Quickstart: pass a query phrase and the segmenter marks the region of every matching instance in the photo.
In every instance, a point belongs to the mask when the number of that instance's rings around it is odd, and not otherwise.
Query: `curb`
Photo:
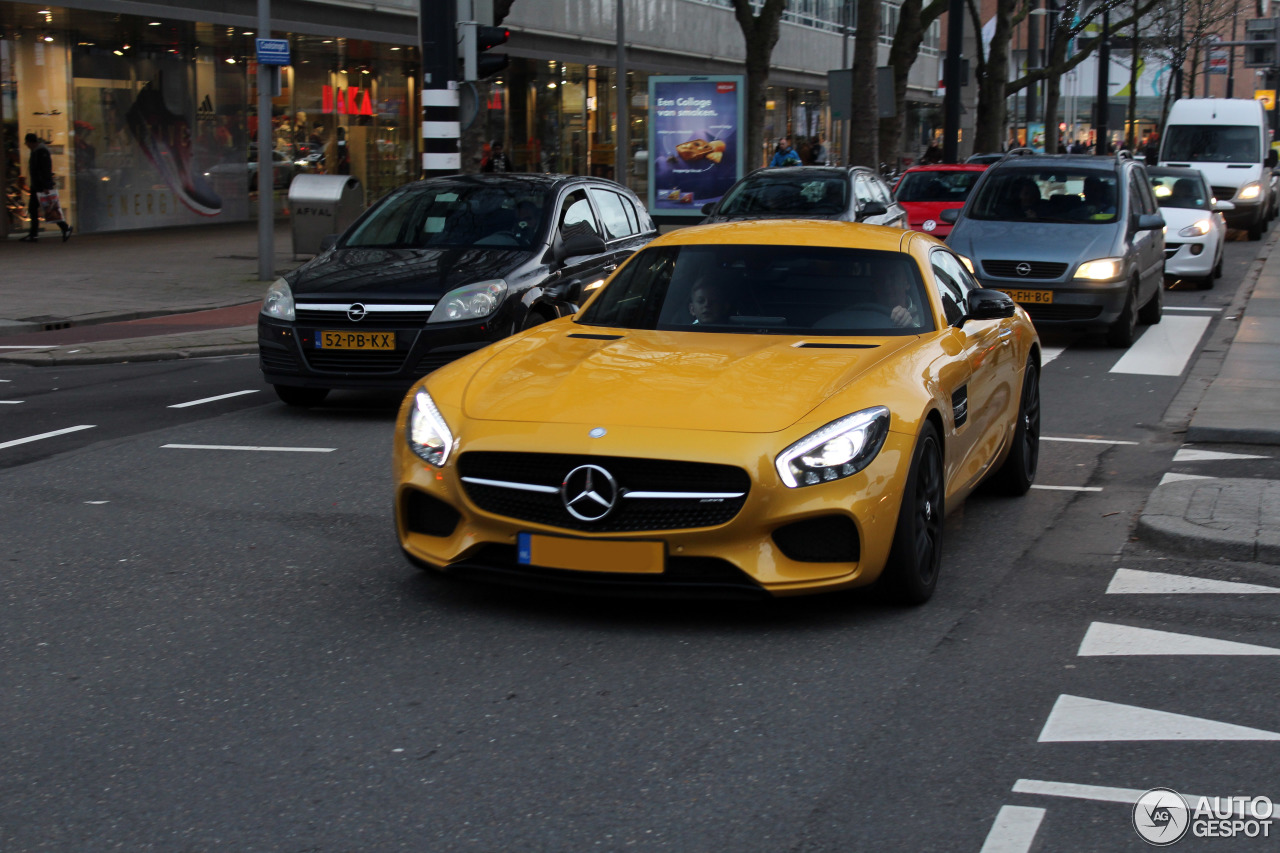
[[[258,350],[256,326],[242,326],[191,333],[183,333],[101,342],[94,351],[93,344],[75,346],[77,352],[68,352],[63,348],[41,351],[27,351],[0,355],[0,363],[21,364],[34,367],[113,364],[255,354]]]
[[[1148,543],[1200,556],[1280,564],[1280,480],[1226,479],[1179,481],[1156,486],[1136,526],[1139,537]]]

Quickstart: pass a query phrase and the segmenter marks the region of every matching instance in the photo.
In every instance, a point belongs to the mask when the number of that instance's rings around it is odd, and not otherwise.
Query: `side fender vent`
[[[963,426],[967,419],[968,409],[967,388],[967,384],[958,388],[954,391],[952,396],[954,425],[957,429]]]

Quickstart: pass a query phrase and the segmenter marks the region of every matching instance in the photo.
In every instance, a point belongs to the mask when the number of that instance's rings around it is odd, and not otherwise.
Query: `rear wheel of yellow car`
[[[1007,495],[1018,496],[1025,494],[1034,482],[1038,466],[1038,456],[1040,433],[1040,400],[1038,386],[1038,369],[1033,359],[1029,358],[1024,371],[1023,387],[1012,446],[1006,460],[992,478],[992,482],[999,491]]]
[[[944,486],[942,451],[936,428],[927,421],[916,443],[889,557],[879,583],[892,600],[905,604],[922,604],[931,597],[936,586],[940,566],[943,528]]]

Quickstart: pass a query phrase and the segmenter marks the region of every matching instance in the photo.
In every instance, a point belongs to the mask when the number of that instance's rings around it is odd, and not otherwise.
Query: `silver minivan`
[[[1007,157],[988,168],[960,212],[945,211],[943,219],[957,219],[947,242],[954,250],[970,259],[983,286],[1006,291],[1027,311],[1039,329],[1081,329],[1105,332],[1110,346],[1127,347],[1135,340],[1137,323],[1159,323],[1163,308],[1164,223],[1143,166],[1125,152],[1115,157],[1072,155]]]

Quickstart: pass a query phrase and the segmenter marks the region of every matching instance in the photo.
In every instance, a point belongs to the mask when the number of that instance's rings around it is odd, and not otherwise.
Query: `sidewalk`
[[[256,310],[268,283],[257,281],[257,227],[253,222],[228,225],[125,234],[74,236],[64,245],[55,235],[45,235],[35,246],[11,240],[0,244],[0,362],[36,365],[90,364],[256,353]],[[1231,308],[1241,322],[1219,324],[1220,347],[1207,347],[1179,395],[1191,415],[1185,440],[1190,443],[1248,443],[1280,446],[1280,252],[1273,251],[1280,234],[1280,223],[1268,235],[1252,280],[1245,280]],[[1167,482],[1155,487],[1138,522],[1138,537],[1154,546],[1201,556],[1260,561],[1280,565],[1280,481],[1218,478]],[[274,269],[280,274],[303,263],[292,256],[289,225],[276,225]]]

